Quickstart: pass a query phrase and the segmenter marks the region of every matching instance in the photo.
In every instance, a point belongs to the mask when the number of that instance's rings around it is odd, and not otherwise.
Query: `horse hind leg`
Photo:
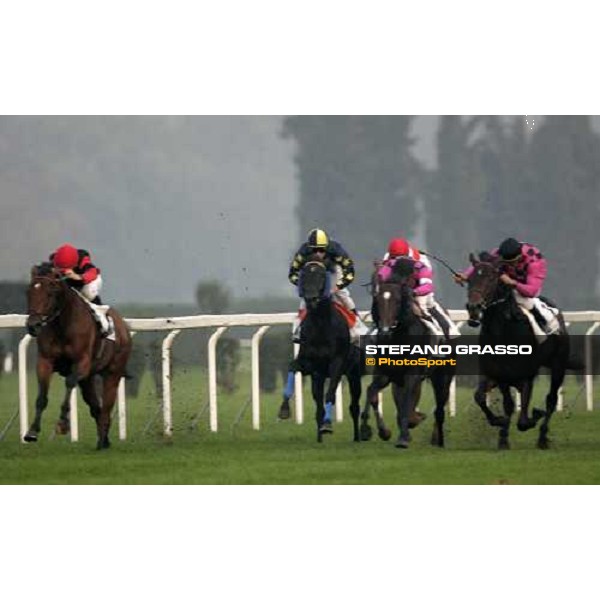
[[[97,447],[98,450],[106,449],[110,448],[109,433],[111,422],[111,414],[116,400],[118,387],[121,377],[120,375],[112,373],[103,376],[103,383],[102,402],[97,420],[97,432],[98,436]]]
[[[549,392],[546,397],[546,409],[540,429],[537,443],[537,447],[544,450],[550,448],[550,441],[548,437],[549,426],[549,422],[554,412],[555,412],[558,400],[558,392],[563,382],[565,373],[563,369],[553,369],[551,372],[551,384]]]

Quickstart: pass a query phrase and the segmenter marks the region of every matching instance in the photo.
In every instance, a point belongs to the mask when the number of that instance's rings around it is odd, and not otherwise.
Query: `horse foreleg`
[[[70,431],[70,402],[73,389],[75,389],[80,381],[88,377],[91,367],[91,361],[90,356],[86,354],[80,361],[72,366],[71,373],[65,379],[65,393],[63,402],[61,405],[60,415],[55,427],[56,434],[65,435]]]
[[[533,411],[533,417],[529,417],[529,407],[532,395],[533,387],[533,378],[532,378],[525,381],[520,387],[519,391],[521,395],[521,407],[517,424],[518,431],[526,431],[535,427],[540,418],[544,416],[545,412],[538,409]]]
[[[538,438],[537,447],[541,449],[548,449],[550,442],[548,438],[549,422],[556,409],[558,398],[558,392],[563,383],[565,372],[563,367],[557,368],[551,369],[551,384],[549,392],[546,398],[546,410],[542,424],[541,424]]]
[[[41,428],[41,422],[42,414],[46,408],[48,403],[48,392],[53,370],[52,362],[44,358],[40,357],[37,362],[38,394],[36,400],[36,410],[34,419],[29,429],[24,437],[24,441],[29,442],[36,442]]]
[[[360,403],[360,398],[362,389],[360,373],[358,369],[353,370],[347,377],[351,399],[349,410],[353,424],[353,439],[356,443],[361,440],[359,429]]]
[[[394,398],[397,410],[397,423],[399,430],[399,436],[395,447],[405,449],[409,447],[409,443],[411,439],[410,435],[409,426],[410,416],[414,407],[414,396],[415,386],[418,382],[417,376],[409,375],[404,378],[404,384],[400,389],[398,394],[394,394]]]
[[[431,377],[431,382],[434,390],[435,404],[435,409],[434,413],[435,421],[431,440],[431,444],[440,447],[444,447],[445,442],[444,437],[444,431],[443,427],[445,419],[445,408],[449,397],[450,385],[454,375],[449,375],[438,369]]]
[[[318,373],[313,373],[311,376],[311,385],[312,393],[316,406],[317,441],[322,443],[322,435],[321,426],[325,413],[323,400],[324,394],[324,389],[325,377]]]
[[[374,412],[377,424],[378,434],[382,440],[387,441],[391,438],[391,431],[386,427],[379,409],[379,394],[390,382],[389,377],[382,375],[374,375],[371,384],[367,387],[365,408],[362,415],[361,434],[361,439],[366,441],[372,438],[372,430],[368,422],[368,414],[371,407]]]
[[[506,417],[496,415],[487,405],[487,393],[494,387],[493,383],[485,378],[482,377],[474,394],[474,399],[477,404],[485,415],[488,422],[491,426],[498,427],[506,426],[507,421]]]
[[[333,409],[335,405],[337,389],[341,381],[344,364],[344,360],[340,358],[336,358],[330,365],[329,370],[329,382],[325,399],[325,413],[319,430],[323,433],[333,433],[332,419]]]
[[[509,431],[511,418],[515,408],[515,404],[510,391],[510,386],[502,384],[504,385],[498,385],[503,397],[503,406],[506,417],[506,424],[500,427],[499,433],[498,448],[502,450],[510,448],[509,439]]]

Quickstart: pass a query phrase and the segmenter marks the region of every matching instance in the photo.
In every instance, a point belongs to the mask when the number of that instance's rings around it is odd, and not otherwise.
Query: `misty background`
[[[27,281],[30,266],[47,258],[58,245],[67,242],[90,251],[94,262],[104,271],[103,301],[116,304],[196,304],[195,293],[199,281],[218,280],[239,299],[295,298],[294,288],[286,281],[290,258],[311,227],[325,228],[355,259],[358,274],[352,292],[362,308],[368,308],[366,292],[359,284],[369,281],[372,261],[384,254],[389,238],[403,234],[458,268],[465,268],[469,252],[491,248],[510,235],[539,246],[549,260],[549,273],[544,292],[567,309],[595,309],[599,298],[600,117],[518,117],[399,116],[45,117],[0,117],[0,281]],[[450,308],[463,306],[464,295],[441,265],[434,264],[439,299]]]

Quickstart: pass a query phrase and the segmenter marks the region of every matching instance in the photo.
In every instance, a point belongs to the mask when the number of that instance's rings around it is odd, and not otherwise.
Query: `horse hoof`
[[[278,414],[278,418],[281,420],[286,420],[290,418],[290,407],[289,402],[285,401],[284,401],[280,407]]]
[[[535,422],[536,422],[545,417],[546,415],[546,411],[536,408],[535,407],[532,411],[532,417]]]
[[[381,440],[385,441],[389,441],[391,439],[392,435],[391,431],[387,428],[383,428],[378,430],[378,434]]]
[[[538,440],[537,447],[542,450],[548,450],[550,447],[550,441],[546,439],[547,440]]]
[[[108,439],[104,440],[99,440],[97,444],[97,450],[102,450],[109,449],[110,447],[110,443]]]
[[[419,425],[427,418],[427,414],[417,411],[414,414],[409,417],[409,428],[414,429],[412,428],[416,428]]]
[[[23,438],[25,442],[30,443],[37,442],[38,440],[38,436],[36,432],[27,432]]]
[[[537,421],[533,419],[528,419],[525,421],[519,421],[517,424],[517,429],[522,432],[527,431],[535,427]]]
[[[439,437],[437,433],[433,433],[431,437],[431,445],[435,447],[438,447],[443,448],[444,444],[443,440]]]
[[[61,435],[65,435],[69,433],[70,431],[70,425],[68,422],[64,421],[59,421],[56,423],[55,430],[56,434]]]
[[[508,441],[509,440],[499,440],[498,445],[498,449],[501,450],[508,450],[510,449],[510,445]]]
[[[372,439],[373,432],[371,426],[370,426],[366,424],[362,424],[360,428],[360,439],[363,441],[368,441]]]
[[[396,442],[395,447],[401,449],[408,449],[409,447],[409,441],[405,439],[401,439]]]
[[[321,434],[331,434],[333,433],[333,429],[332,424],[330,421],[324,421],[321,425],[319,430]]]

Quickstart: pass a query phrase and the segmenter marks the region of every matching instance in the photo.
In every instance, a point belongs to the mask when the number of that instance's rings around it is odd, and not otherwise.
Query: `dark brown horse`
[[[521,432],[533,428],[541,418],[537,447],[541,449],[548,449],[550,441],[548,437],[549,423],[556,408],[559,390],[562,385],[567,369],[580,369],[584,366],[575,358],[570,358],[570,343],[562,314],[557,315],[560,325],[559,335],[550,335],[543,343],[539,343],[528,320],[518,307],[511,289],[507,287],[500,281],[501,263],[498,257],[483,253],[478,261],[472,253],[470,257],[474,269],[468,281],[468,301],[469,325],[474,326],[481,324],[479,339],[480,344],[513,343],[530,345],[534,350],[531,357],[513,356],[498,357],[491,355],[480,355],[480,382],[474,396],[476,402],[484,413],[490,425],[499,428],[498,448],[508,450],[510,419],[516,407],[509,388],[515,388],[521,395],[521,407],[517,427]],[[529,408],[535,380],[541,367],[547,367],[550,373],[550,388],[546,398],[546,411],[534,408],[530,417]],[[504,416],[496,415],[486,404],[486,394],[497,386],[503,397]]]
[[[119,382],[124,375],[131,348],[131,337],[124,321],[115,310],[110,309],[107,314],[114,322],[115,342],[102,337],[91,309],[83,298],[67,284],[63,277],[49,264],[45,263],[32,268],[30,284],[28,290],[28,312],[27,327],[29,334],[37,338],[38,354],[37,364],[38,392],[35,417],[24,439],[28,442],[36,442],[41,428],[41,418],[48,402],[48,392],[52,374],[57,371],[66,380],[66,393],[59,420],[56,427],[57,433],[65,434],[70,430],[69,413],[69,400],[72,389],[79,385],[84,400],[88,405],[97,425],[98,449],[108,448],[110,444],[108,436],[111,420],[111,413],[116,399]],[[95,379],[98,374],[102,380],[102,402],[100,403],[96,392]]]
[[[416,409],[424,379],[429,379],[433,387],[435,399],[435,420],[431,441],[432,445],[444,448],[445,442],[444,433],[445,407],[449,397],[450,385],[454,377],[455,367],[449,364],[441,366],[382,366],[378,365],[374,368],[372,381],[367,390],[367,400],[361,416],[361,438],[368,441],[372,436],[372,429],[368,422],[371,407],[376,417],[378,433],[381,439],[388,441],[391,436],[390,430],[386,427],[378,406],[378,394],[391,383],[394,387],[393,396],[397,411],[397,423],[400,433],[395,447],[409,448],[410,436],[409,429],[419,423],[421,419]],[[374,293],[373,317],[378,326],[377,343],[398,345],[420,341],[426,344],[433,344],[434,340],[426,325],[417,317],[413,294],[414,280],[414,260],[407,258],[400,258],[394,265],[391,277],[388,282],[376,282]]]

